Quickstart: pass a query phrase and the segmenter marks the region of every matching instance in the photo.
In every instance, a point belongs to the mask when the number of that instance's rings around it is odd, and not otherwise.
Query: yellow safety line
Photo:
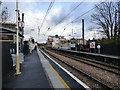
[[[53,70],[56,75],[60,80],[63,84],[68,90],[72,90],[71,89],[61,77],[55,70],[49,63],[47,60],[47,62],[48,64],[52,70]]]

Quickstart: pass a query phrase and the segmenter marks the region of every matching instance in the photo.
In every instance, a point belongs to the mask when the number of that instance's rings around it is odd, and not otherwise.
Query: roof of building
[[[64,38],[64,36],[48,36],[48,38]]]
[[[5,33],[11,33],[16,34],[16,24],[14,23],[0,23],[0,33],[4,34]],[[20,37],[24,37],[20,32],[19,35]]]
[[[0,27],[3,27],[11,29],[15,29],[16,31],[16,23],[0,23]]]

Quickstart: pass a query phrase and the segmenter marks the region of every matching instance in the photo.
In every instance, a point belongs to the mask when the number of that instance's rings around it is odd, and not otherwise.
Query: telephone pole
[[[84,46],[84,19],[82,19],[82,34],[83,44]]]
[[[16,22],[17,26],[16,37],[16,75],[17,75],[21,74],[20,69],[20,65],[19,52],[19,38],[18,33],[19,33],[18,20],[18,11],[19,13],[18,8],[18,0],[16,0]]]

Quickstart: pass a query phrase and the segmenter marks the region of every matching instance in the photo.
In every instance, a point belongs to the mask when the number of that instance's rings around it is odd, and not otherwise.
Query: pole
[[[22,36],[24,33],[24,13],[22,13],[22,23],[23,21],[22,26]]]
[[[72,38],[74,38],[73,33],[73,20],[72,23]]]
[[[40,29],[38,25],[38,36],[40,33]]]
[[[83,44],[84,46],[84,19],[82,19],[82,34]]]
[[[98,52],[100,55],[100,50],[101,46],[99,45],[97,45]]]
[[[98,52],[100,55],[100,48],[98,48]]]
[[[18,35],[19,31],[18,24],[18,0],[16,0],[16,21],[17,27],[16,40],[16,49],[17,47],[16,52],[16,75],[17,75],[21,74],[20,69],[20,65],[19,61],[20,63],[19,56],[19,46]]]
[[[22,13],[22,21],[23,23],[21,24],[22,32],[22,36],[24,33],[24,13]],[[22,47],[22,53],[23,51],[23,44],[24,42],[22,37],[22,45],[21,43]]]
[[[118,26],[119,24],[118,29],[118,40],[120,40],[120,0],[118,3]]]
[[[22,13],[22,22],[24,22],[24,13]]]

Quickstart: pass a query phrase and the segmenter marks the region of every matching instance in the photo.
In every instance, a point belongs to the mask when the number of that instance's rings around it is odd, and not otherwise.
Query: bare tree
[[[1,10],[2,5],[1,7],[2,2],[0,0],[0,22],[2,22],[1,15],[2,8]]]
[[[119,15],[118,10],[119,3],[117,2],[103,2],[100,4],[95,6],[95,13],[94,13],[91,15],[92,19],[92,21],[102,28],[103,28],[104,32],[108,39],[114,39],[112,38],[117,39],[119,29],[118,31],[119,22],[118,24],[119,19]]]
[[[10,15],[8,11],[8,8],[6,7],[2,7],[2,2],[0,0],[0,5],[2,8],[1,12],[0,13],[0,17],[2,22],[6,22],[10,17]]]
[[[2,4],[1,0],[0,2],[0,6]]]
[[[118,3],[117,1],[118,11],[117,10],[118,13],[118,38],[120,41],[120,0]]]

